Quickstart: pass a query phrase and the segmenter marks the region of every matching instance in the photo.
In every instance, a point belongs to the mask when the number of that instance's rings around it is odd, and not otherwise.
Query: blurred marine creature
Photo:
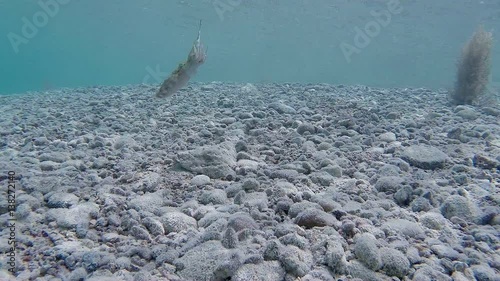
[[[206,50],[202,43],[200,39],[201,31],[201,19],[200,21],[198,35],[189,54],[186,62],[180,64],[172,73],[162,84],[159,90],[156,95],[158,98],[163,98],[171,96],[180,89],[186,85],[191,77],[195,75],[197,70],[199,66],[205,62],[207,55]]]

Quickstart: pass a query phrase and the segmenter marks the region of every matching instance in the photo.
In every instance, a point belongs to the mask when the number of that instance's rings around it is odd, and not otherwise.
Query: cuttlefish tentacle
[[[186,62],[180,64],[162,84],[159,90],[156,95],[158,97],[163,98],[171,96],[180,89],[187,85],[190,78],[196,74],[198,67],[204,63],[207,57],[206,49],[201,42],[201,29],[202,23],[200,19],[198,34],[197,38],[193,44],[193,45],[186,61]]]
[[[203,64],[206,59],[207,55],[206,50],[202,43],[201,42],[201,32],[202,22],[200,19],[199,25],[198,36],[195,42],[194,43],[190,53],[188,57],[188,60],[192,60],[196,62],[196,63]]]

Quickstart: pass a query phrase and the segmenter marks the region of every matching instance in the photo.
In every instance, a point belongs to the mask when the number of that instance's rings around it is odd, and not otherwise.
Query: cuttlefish
[[[200,19],[198,34],[197,38],[194,42],[190,52],[186,61],[180,64],[162,84],[160,88],[156,94],[156,97],[163,98],[170,97],[180,89],[187,85],[189,79],[195,75],[197,71],[198,67],[204,63],[207,57],[207,52],[205,48],[201,42],[201,21]]]

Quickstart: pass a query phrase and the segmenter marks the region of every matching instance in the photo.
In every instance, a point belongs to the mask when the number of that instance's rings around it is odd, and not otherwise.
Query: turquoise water
[[[397,4],[397,0],[286,0],[183,0],[28,0],[0,0],[0,93],[4,94],[64,87],[135,84],[144,82],[159,84],[187,55],[196,36],[199,18],[203,20],[202,40],[208,48],[208,59],[200,69],[194,81],[271,82],[287,82],[353,84],[387,87],[452,87],[454,78],[456,61],[461,48],[479,24],[484,24],[486,31],[500,26],[500,2],[496,0],[448,0],[400,1],[398,9],[388,7]],[[496,43],[493,48],[492,81],[500,81],[500,48]],[[371,35],[362,40],[355,41],[357,27],[362,30],[367,26]],[[356,47],[356,53],[346,57],[340,46]],[[373,15],[385,13],[390,13],[390,19]]]

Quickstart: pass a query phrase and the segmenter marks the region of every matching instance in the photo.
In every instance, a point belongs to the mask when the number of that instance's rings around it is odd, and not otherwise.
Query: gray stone
[[[471,201],[464,197],[459,195],[450,195],[441,206],[441,212],[445,218],[449,219],[456,216],[466,220],[471,221],[475,219],[477,215],[477,211],[475,206]]]
[[[128,257],[118,257],[115,262],[117,267],[120,269],[129,269],[131,264],[130,258]]]
[[[69,281],[76,281],[85,280],[85,279],[87,275],[87,271],[83,267],[79,267],[72,271],[68,278]],[[1,277],[0,278],[0,280],[3,280]]]
[[[390,132],[387,132],[382,134],[378,137],[380,141],[386,142],[392,142],[396,141],[396,135],[394,133]]]
[[[416,270],[413,276],[413,281],[452,281],[452,278],[427,265],[425,265],[420,268]]]
[[[320,170],[328,173],[333,176],[338,178],[342,176],[342,168],[338,165],[327,165]]]
[[[355,278],[359,278],[358,280],[354,279],[349,279],[354,281],[354,280],[358,281],[359,279],[363,281],[381,281],[384,279],[379,278],[375,272],[368,268],[358,261],[354,260],[351,260],[347,265],[347,270],[351,276]]]
[[[469,108],[465,108],[465,109],[458,111],[456,114],[464,119],[469,120],[473,120],[477,119],[478,115],[478,113],[473,109]]]
[[[58,226],[62,228],[74,228],[78,225],[83,226],[88,226],[91,216],[94,217],[98,215],[99,209],[98,205],[94,203],[89,202],[85,202],[68,209],[64,208],[59,208],[49,209],[46,215],[49,220],[55,220]]]
[[[354,252],[359,261],[360,261],[368,268],[376,271],[381,267],[382,263],[381,258],[381,254],[377,246],[377,242],[375,237],[371,234],[367,233],[364,233],[356,237],[355,242],[354,248]]]
[[[225,191],[220,189],[212,189],[214,190],[209,190],[203,191],[199,199],[200,204],[206,204],[204,205],[211,204],[216,205],[225,203],[227,199],[227,196]]]
[[[53,171],[58,169],[60,165],[61,164],[51,161],[42,161],[44,162],[40,162],[40,170],[43,171]]]
[[[431,205],[428,199],[423,197],[419,197],[415,199],[410,203],[411,208],[413,212],[426,212],[430,210],[432,206]]]
[[[270,174],[270,177],[274,179],[277,178],[281,179],[285,179],[291,182],[292,182],[299,176],[299,172],[295,170],[291,169],[282,169],[274,171]]]
[[[54,193],[48,198],[47,207],[52,208],[68,208],[78,203],[79,199],[76,195],[69,193]]]
[[[228,227],[224,233],[222,238],[221,243],[225,248],[229,249],[236,248],[238,241],[238,239],[235,231],[232,227]]]
[[[411,187],[409,186],[404,186],[398,190],[394,195],[394,199],[398,205],[402,206],[406,206],[409,204],[412,197],[413,191]]]
[[[335,177],[333,176],[329,173],[325,171],[320,171],[318,172],[314,172],[309,175],[311,181],[319,185],[324,186],[326,187],[330,185],[335,181]]]
[[[280,102],[274,102],[269,105],[270,108],[275,109],[278,113],[283,114],[295,114],[296,112],[297,111],[293,108],[287,105]]]
[[[301,277],[307,274],[311,269],[314,263],[313,257],[311,253],[307,251],[302,250],[297,247],[293,246],[285,246],[283,250],[280,254],[279,259],[287,272],[297,277]]]
[[[429,212],[421,215],[419,219],[420,223],[424,226],[431,229],[437,230],[441,230],[446,224],[446,219],[439,213]]]
[[[481,265],[475,265],[471,266],[471,268],[477,281],[496,281],[500,280],[500,276],[496,273],[494,269],[493,270],[490,266],[483,264],[479,264]]]
[[[423,230],[417,223],[402,219],[394,219],[387,221],[382,227],[382,229],[386,232],[391,233],[391,231],[395,233],[396,234],[402,234],[409,237],[414,238],[425,238],[426,236]]]
[[[336,218],[332,215],[325,212],[323,210],[319,210],[314,208],[310,208],[303,211],[299,213],[295,219],[295,223],[300,226],[308,228],[328,226],[332,226],[337,222]]]
[[[196,228],[196,220],[193,218],[187,215],[180,212],[168,212],[170,213],[165,213],[160,219],[160,220],[163,224],[165,230],[165,234],[167,234],[171,232],[178,232],[191,228]]]
[[[151,240],[151,236],[150,236],[148,231],[143,227],[138,225],[136,225],[131,228],[130,233],[133,236],[137,239],[142,240]]]
[[[221,219],[225,220],[228,216],[228,214],[219,212],[217,211],[211,211],[207,213],[203,216],[204,217],[199,218],[198,225],[200,227],[206,228],[212,224],[213,223]]]
[[[236,151],[234,145],[229,142],[225,142],[218,145],[205,146],[189,151],[184,151],[177,154],[177,161],[181,167],[192,172],[206,175],[214,179],[224,178],[228,176],[235,176],[235,173],[233,169],[236,165]]]
[[[44,153],[39,156],[38,157],[39,161],[52,161],[58,163],[62,163],[68,160],[70,160],[70,156],[68,153],[60,152],[47,152],[49,153]]]
[[[227,280],[231,278],[242,264],[241,261],[241,255],[237,252],[233,252],[230,257],[229,257],[225,260],[221,261],[216,268],[213,273],[213,279],[211,280]]]
[[[309,246],[309,243],[307,239],[301,236],[296,233],[289,233],[279,238],[279,241],[284,245],[292,245],[304,250]]]
[[[301,212],[307,209],[311,209],[312,208],[323,211],[323,208],[317,203],[312,202],[308,201],[302,201],[304,202],[300,202],[292,204],[289,209],[288,214],[291,217],[289,218],[294,218]]]
[[[241,202],[240,205],[251,208],[256,208],[261,211],[267,208],[268,204],[267,194],[264,192],[253,192],[251,193],[246,193],[241,199],[240,197]],[[236,204],[236,200],[238,196],[237,195],[234,200]]]
[[[435,147],[423,145],[416,145],[408,147],[404,150],[401,157],[411,165],[419,168],[426,169],[435,170],[433,169],[443,168],[445,164],[448,160],[448,156],[443,152]]]
[[[201,244],[187,251],[182,257],[175,260],[174,263],[180,270],[176,272],[183,280],[211,280],[213,272],[217,269],[221,261],[228,259],[230,256],[230,252],[222,246],[220,242],[212,240]]]
[[[296,188],[293,184],[286,181],[280,180],[279,180],[275,183],[275,187],[274,190],[277,197],[285,197],[294,194],[298,192],[297,187]]]
[[[332,271],[337,274],[343,274],[345,270],[345,267],[347,263],[344,250],[341,243],[338,241],[333,241],[335,240],[331,241],[328,241],[325,254],[325,260],[327,264]]]
[[[150,217],[146,217],[142,222],[143,224],[149,231],[153,236],[164,235],[165,233],[165,231],[162,223],[158,220],[154,218]]]
[[[452,248],[448,246],[444,245],[433,245],[429,248],[440,258],[447,258],[451,260],[455,260],[459,258],[460,257],[460,253]]]
[[[280,281],[284,280],[286,273],[284,269],[278,261],[265,261],[259,264],[246,264],[240,267],[232,277],[231,280],[236,281]]]
[[[396,176],[384,176],[379,178],[375,184],[375,188],[379,191],[381,192],[394,193],[398,191],[402,186],[402,184],[404,181],[404,179],[400,177]]]
[[[265,260],[278,260],[280,257],[281,253],[283,250],[283,245],[277,240],[272,240],[268,242],[264,248],[263,256]]]
[[[243,182],[242,187],[246,192],[256,191],[260,187],[260,183],[255,179],[251,178],[249,179],[247,179]]]
[[[157,214],[161,208],[165,205],[164,190],[160,190],[153,193],[147,193],[132,199],[129,204],[130,208],[134,209],[137,211],[145,211],[150,213]]]
[[[230,216],[228,222],[228,227],[234,228],[233,229],[237,232],[238,232],[244,229],[258,229],[259,227],[258,225],[251,216],[246,213],[240,212],[242,213],[236,213]]]
[[[82,258],[82,264],[88,272],[90,272],[94,271],[100,267],[109,263],[114,260],[114,256],[111,254],[105,252],[101,252],[96,250],[92,250],[85,253]]]
[[[310,132],[308,133],[313,134],[315,133],[315,129],[314,125],[313,125],[309,123],[301,123],[297,128],[297,133],[299,133],[301,135],[305,133],[306,132]]]
[[[410,269],[410,263],[408,259],[404,254],[399,251],[395,249],[389,248],[382,248],[380,251],[383,265],[383,269],[387,275],[391,276],[395,276],[401,279],[406,276]]]
[[[202,186],[206,185],[210,183],[210,178],[208,176],[204,175],[197,175],[191,179],[191,184],[195,186]]]

